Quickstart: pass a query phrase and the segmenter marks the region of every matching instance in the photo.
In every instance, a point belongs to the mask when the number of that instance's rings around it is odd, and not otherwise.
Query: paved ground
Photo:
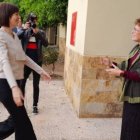
[[[73,109],[69,99],[65,93],[64,89],[63,80],[54,80],[49,84],[43,81],[41,81],[40,87],[41,89],[39,107],[41,112],[37,115],[33,115],[32,112],[32,85],[31,87],[32,80],[28,80],[27,93],[26,100],[25,104],[34,127],[38,140],[119,140],[120,131],[121,123],[121,119],[115,118],[108,118],[100,119],[102,118],[79,119],[76,115]],[[0,121],[4,119],[8,116],[8,114],[1,104],[0,105]],[[7,140],[14,140],[14,135],[13,135],[6,139]]]

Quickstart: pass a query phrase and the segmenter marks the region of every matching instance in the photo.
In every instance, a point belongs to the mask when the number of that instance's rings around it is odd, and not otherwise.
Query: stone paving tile
[[[32,112],[32,81],[28,79],[28,83],[26,88],[26,92],[25,105],[26,107],[34,128],[38,140],[119,140],[120,131],[121,123],[121,119],[119,118],[78,118],[76,114],[73,109],[72,105],[64,90],[64,85],[62,80],[52,80],[49,84],[43,81],[41,81],[40,86],[40,93],[39,110],[39,114],[37,115],[33,115]],[[6,118],[8,115],[7,111],[4,109],[2,105],[0,105],[0,121]],[[14,140],[14,133],[13,135],[6,139],[7,140]]]

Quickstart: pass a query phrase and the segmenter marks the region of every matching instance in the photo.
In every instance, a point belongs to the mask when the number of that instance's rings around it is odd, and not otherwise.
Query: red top
[[[27,46],[27,49],[37,49],[37,46],[36,42],[29,42]]]

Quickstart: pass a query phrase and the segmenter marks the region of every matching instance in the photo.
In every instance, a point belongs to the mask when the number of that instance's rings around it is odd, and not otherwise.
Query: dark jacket
[[[43,57],[42,50],[42,46],[45,47],[49,46],[48,45],[48,40],[47,39],[44,31],[40,30],[39,31],[37,34],[32,34],[32,33],[31,29],[23,30],[25,29],[21,30],[23,31],[17,32],[17,34],[19,38],[20,40],[21,38],[21,42],[24,50],[26,53],[26,48],[29,42],[29,39],[31,35],[34,35],[36,40],[37,47],[38,61],[38,62],[42,62]]]
[[[121,97],[121,101],[128,101],[130,103],[140,103],[140,81],[136,81],[124,78],[123,86],[122,89],[123,87],[122,92],[123,90]],[[129,58],[133,56],[136,51],[137,51],[140,46],[136,45],[132,50],[130,53],[130,55],[128,59],[128,60],[122,62],[120,66],[120,69],[132,72],[137,72],[138,75],[140,75],[140,52],[137,57],[130,67],[128,69],[128,62]]]

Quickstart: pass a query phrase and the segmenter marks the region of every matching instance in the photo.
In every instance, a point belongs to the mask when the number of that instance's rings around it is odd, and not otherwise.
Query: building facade
[[[67,32],[67,36],[65,54],[64,79],[65,83],[65,88],[66,92],[69,96],[76,111],[79,117],[117,117],[121,116],[122,107],[122,103],[119,102],[118,99],[120,95],[121,85],[120,79],[109,75],[105,72],[105,67],[101,63],[101,59],[106,56],[110,57],[114,61],[119,62],[125,59],[129,52],[132,48],[134,44],[131,40],[131,31],[133,27],[135,19],[140,17],[140,10],[139,6],[140,2],[139,0],[129,1],[131,0],[116,0],[118,1],[110,0],[106,1],[96,0],[69,0],[68,11]]]

